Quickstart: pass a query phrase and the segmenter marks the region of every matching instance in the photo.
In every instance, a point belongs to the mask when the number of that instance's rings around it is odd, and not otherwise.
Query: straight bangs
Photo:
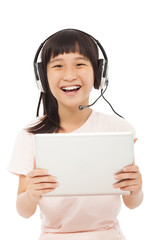
[[[89,59],[94,69],[98,63],[98,50],[97,46],[93,40],[86,34],[82,32],[75,30],[63,30],[59,32],[58,32],[51,37],[46,43],[42,51],[41,57],[44,68],[46,69],[46,67],[52,56],[54,58],[60,54],[69,53],[79,53]]]

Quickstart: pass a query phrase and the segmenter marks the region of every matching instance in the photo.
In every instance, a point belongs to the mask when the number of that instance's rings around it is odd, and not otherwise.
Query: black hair
[[[98,68],[98,60],[99,58],[98,53],[98,49],[97,45],[93,39],[89,36],[83,32],[76,30],[70,29],[66,29],[68,30],[63,30],[56,33],[49,38],[45,44],[42,50],[41,54],[41,58],[43,69],[44,74],[46,79],[45,83],[46,93],[41,93],[40,98],[40,102],[42,98],[44,114],[37,123],[27,129],[28,132],[33,134],[42,133],[49,133],[58,132],[59,129],[61,129],[60,123],[60,119],[58,113],[58,104],[56,99],[51,92],[47,79],[47,65],[52,57],[54,58],[60,54],[67,53],[73,53],[78,52],[89,59],[92,65],[94,73],[94,87],[99,89],[100,82],[100,78]]]

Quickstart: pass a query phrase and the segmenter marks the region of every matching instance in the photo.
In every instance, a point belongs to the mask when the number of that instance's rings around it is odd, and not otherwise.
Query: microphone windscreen
[[[86,108],[85,106],[80,105],[79,108],[79,110],[82,110]]]

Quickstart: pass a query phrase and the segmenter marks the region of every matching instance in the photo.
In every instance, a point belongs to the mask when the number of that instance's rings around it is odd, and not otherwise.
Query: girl
[[[31,217],[35,212],[38,206],[40,207],[42,222],[42,232],[39,240],[71,240],[79,239],[86,240],[90,239],[95,240],[112,240],[125,239],[121,232],[117,218],[120,208],[121,201],[119,196],[115,195],[105,196],[61,197],[41,197],[42,194],[50,192],[57,188],[60,184],[55,176],[49,176],[46,169],[36,169],[35,164],[33,140],[33,134],[40,133],[50,133],[57,134],[62,133],[103,132],[132,131],[134,135],[134,141],[136,141],[136,136],[134,128],[125,120],[117,116],[108,115],[94,111],[88,107],[82,111],[78,110],[80,105],[85,106],[89,105],[89,98],[92,87],[99,88],[100,84],[100,76],[98,62],[98,47],[93,38],[87,34],[78,30],[68,29],[56,33],[47,39],[42,50],[40,68],[35,69],[37,80],[41,74],[43,79],[41,80],[42,88],[41,98],[43,102],[44,112],[43,117],[37,119],[27,129],[23,129],[19,134],[16,141],[11,162],[9,166],[9,171],[19,175],[19,183],[17,199],[17,210],[20,215],[26,218]],[[113,187],[120,188],[127,191],[131,191],[131,195],[126,195],[122,196],[124,204],[129,208],[133,209],[140,205],[143,198],[141,174],[137,165],[133,164],[132,166],[126,166],[121,173],[114,176],[117,182]],[[37,60],[37,53],[35,58]]]

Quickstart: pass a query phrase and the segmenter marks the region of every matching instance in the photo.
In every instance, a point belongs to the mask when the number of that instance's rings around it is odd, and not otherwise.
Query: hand
[[[134,164],[135,165],[127,166],[125,167],[121,173],[115,174],[115,179],[119,181],[112,186],[115,188],[120,188],[122,190],[127,191],[131,191],[133,196],[134,195],[142,189],[142,177],[138,166]]]
[[[57,188],[59,184],[57,182],[56,177],[49,175],[48,176],[48,171],[44,169],[34,169],[28,173],[26,177],[26,184],[27,190],[31,196],[33,198],[38,201],[41,197],[42,194],[48,193],[52,191]]]

